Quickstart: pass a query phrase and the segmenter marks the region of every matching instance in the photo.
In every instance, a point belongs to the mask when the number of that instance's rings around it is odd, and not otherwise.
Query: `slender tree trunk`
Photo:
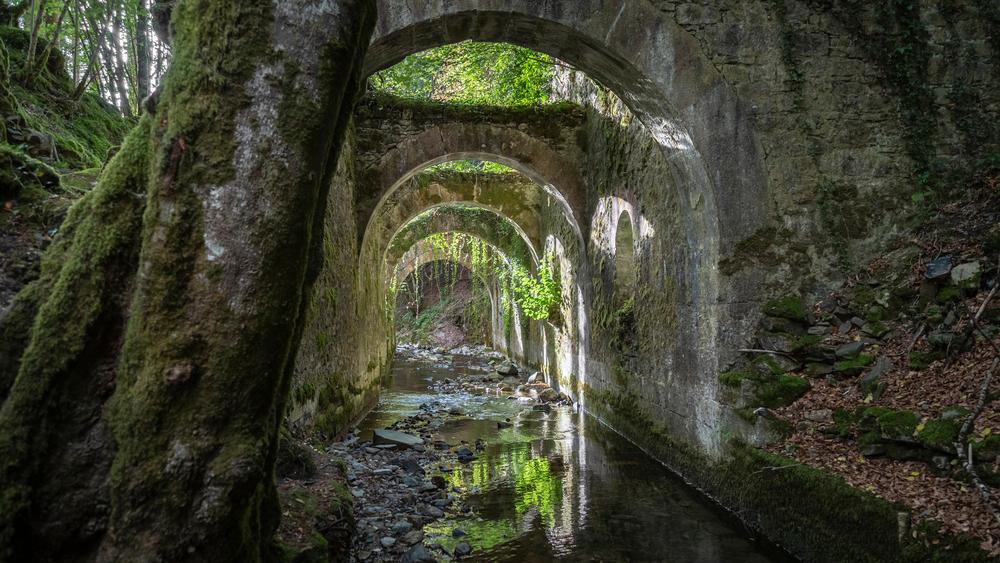
[[[137,100],[140,104],[149,94],[150,90],[150,54],[148,29],[149,31],[149,15],[147,9],[146,0],[138,0],[135,27],[135,48],[136,54],[135,58],[136,70]]]
[[[80,79],[79,74],[79,47],[80,49],[81,21],[79,15],[79,0],[73,0],[72,24],[73,26],[72,61],[72,79],[74,84],[77,84]]]
[[[37,45],[38,37],[43,19],[46,0],[38,0],[37,8],[33,11],[32,24],[32,28],[30,36],[27,58],[29,69],[34,58]]]
[[[22,323],[37,309],[23,352],[10,393],[0,409],[0,560],[205,561],[259,561],[276,559],[270,540],[279,518],[273,474],[277,437],[310,288],[318,270],[327,192],[360,80],[362,60],[374,22],[374,0],[181,0],[174,15],[176,48],[154,114],[142,120],[103,175],[98,187],[71,213],[71,238],[54,245],[32,294],[19,299]]]
[[[115,9],[114,24],[112,28],[111,41],[110,47],[113,60],[108,62],[114,64],[114,83],[117,87],[120,104],[120,110],[124,116],[129,117],[132,115],[128,84],[128,75],[126,67],[123,47],[121,43],[121,39],[123,29],[122,20],[122,13],[121,9]]]
[[[64,4],[59,14],[54,32],[41,56],[36,60],[29,61],[29,73],[28,80],[31,81],[40,72],[46,67],[53,48],[59,43],[63,22],[66,14],[70,6],[70,2],[67,0]]]

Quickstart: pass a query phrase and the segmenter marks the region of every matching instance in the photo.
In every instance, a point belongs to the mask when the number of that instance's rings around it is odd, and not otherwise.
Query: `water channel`
[[[451,536],[456,527],[466,533],[460,538],[474,546],[472,561],[591,561],[760,562],[789,560],[771,546],[755,541],[736,520],[723,513],[646,453],[592,418],[563,405],[545,413],[509,396],[476,392],[438,393],[428,388],[435,383],[481,372],[475,360],[457,355],[449,362],[398,356],[391,377],[375,410],[361,423],[362,433],[417,413],[421,404],[435,401],[464,412],[465,416],[447,419],[436,432],[449,443],[486,441],[487,446],[471,463],[456,465],[446,477],[451,485],[464,493],[470,513],[446,518],[424,527],[428,542],[436,542],[450,550],[461,540]],[[510,420],[511,426],[498,429],[498,421]]]

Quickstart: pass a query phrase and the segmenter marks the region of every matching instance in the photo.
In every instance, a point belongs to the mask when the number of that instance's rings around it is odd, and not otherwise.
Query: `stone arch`
[[[582,0],[570,2],[541,2],[494,0],[465,0],[412,4],[378,0],[379,18],[365,62],[366,75],[392,65],[406,56],[438,45],[470,39],[513,43],[539,51],[571,63],[617,93],[646,126],[678,167],[675,187],[689,195],[692,208],[701,205],[708,214],[719,213],[719,235],[724,243],[740,240],[755,229],[767,206],[762,160],[750,123],[752,111],[748,103],[738,98],[700,48],[696,39],[668,18],[647,0],[613,3],[600,0]],[[711,174],[704,168],[703,161],[713,162]],[[727,204],[736,199],[747,206]]]
[[[473,159],[497,162],[513,168],[538,185],[549,198],[559,203],[575,225],[584,224],[586,196],[585,184],[580,172],[586,157],[580,142],[586,118],[579,108],[564,108],[557,111],[491,111],[485,113],[457,110],[444,104],[411,109],[406,106],[374,106],[370,100],[356,111],[360,188],[357,199],[357,224],[365,230],[379,210],[398,188],[424,169],[448,161]]]
[[[419,244],[430,235],[448,233],[461,233],[481,240],[511,258],[521,261],[525,267],[534,268],[538,260],[538,255],[533,246],[531,240],[521,229],[516,222],[492,209],[470,205],[457,206],[452,204],[446,204],[429,208],[399,228],[387,247],[384,260],[387,276],[392,275],[392,270],[414,245]]]
[[[415,242],[398,260],[393,266],[395,280],[405,280],[424,265],[440,261],[454,262],[466,268],[483,282],[490,296],[491,306],[491,327],[493,347],[523,361],[528,348],[526,335],[522,329],[521,312],[516,303],[511,303],[512,311],[512,330],[508,333],[504,325],[502,306],[500,297],[501,289],[501,281],[495,276],[486,276],[475,266],[473,256],[467,252],[462,252],[455,255],[443,255],[424,238]],[[512,260],[503,250],[484,240],[483,242],[501,259],[507,261]]]
[[[372,217],[363,244],[373,244],[381,248],[385,248],[401,228],[430,209],[448,206],[470,206],[490,211],[509,220],[521,233],[536,255],[542,244],[541,235],[544,216],[548,207],[545,192],[535,183],[518,174],[490,174],[484,175],[449,172],[440,172],[432,174],[413,176],[395,190]]]

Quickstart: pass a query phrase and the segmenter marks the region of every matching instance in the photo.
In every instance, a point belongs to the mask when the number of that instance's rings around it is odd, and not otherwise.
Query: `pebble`
[[[392,537],[387,536],[380,539],[380,544],[385,548],[390,548],[395,545],[396,539]]]

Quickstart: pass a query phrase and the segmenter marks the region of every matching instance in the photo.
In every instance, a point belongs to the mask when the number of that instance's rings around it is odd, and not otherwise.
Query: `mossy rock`
[[[863,431],[872,431],[878,429],[878,419],[883,415],[892,412],[891,409],[883,407],[869,407],[865,408],[859,408],[855,416],[860,429]]]
[[[874,357],[866,354],[860,354],[854,358],[839,361],[834,364],[834,370],[840,374],[846,376],[855,376],[861,373],[867,367],[871,365],[874,361]]]
[[[811,384],[805,379],[797,376],[785,375],[770,377],[759,382],[756,389],[755,397],[760,405],[771,409],[790,405],[800,398],[811,389]]]
[[[908,356],[908,367],[913,370],[921,371],[927,368],[933,362],[944,358],[944,354],[938,351],[923,352],[919,351],[913,351]]]
[[[878,417],[877,421],[880,432],[885,437],[893,439],[909,439],[913,437],[919,422],[919,417],[914,411],[901,410],[899,411],[890,411],[882,414]]]
[[[746,381],[752,388],[751,407],[744,407],[751,413],[753,407],[777,408],[791,404],[811,389],[811,384],[805,379],[801,377],[782,374],[764,374],[742,371],[729,371],[719,375],[721,383],[732,388],[742,388]]]
[[[953,286],[949,286],[941,289],[937,294],[935,298],[937,302],[942,304],[959,301],[963,296],[963,291],[959,288]]]
[[[765,304],[763,312],[767,315],[805,323],[808,322],[808,312],[801,299],[796,296],[788,296],[773,300]]]
[[[311,451],[305,444],[295,438],[286,430],[282,429],[280,433],[275,466],[275,474],[279,477],[297,479],[306,479],[315,475],[317,470]]]
[[[961,425],[961,421],[957,419],[933,419],[924,423],[918,427],[917,438],[920,443],[932,448],[951,450],[953,444],[957,438]]]
[[[59,175],[49,166],[29,156],[20,150],[5,144],[0,144],[0,201],[5,201],[18,199],[35,201],[45,197],[48,192],[58,189],[60,182]]]
[[[754,374],[743,371],[730,371],[720,374],[719,379],[724,385],[735,388],[739,388],[745,380],[751,381],[758,377]]]

